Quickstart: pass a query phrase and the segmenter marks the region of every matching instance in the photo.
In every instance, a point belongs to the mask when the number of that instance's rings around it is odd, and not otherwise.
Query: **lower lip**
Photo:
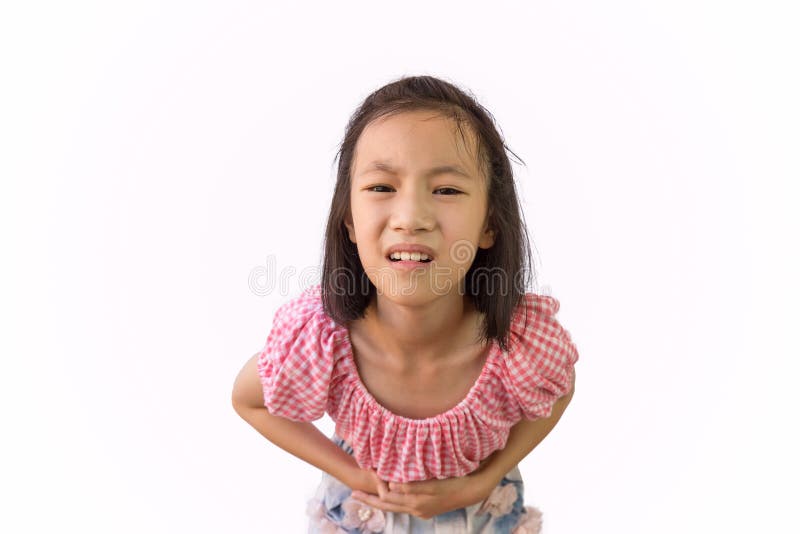
[[[389,262],[393,268],[400,270],[407,271],[411,271],[417,269],[424,269],[430,266],[434,262],[432,261],[423,263],[410,260],[402,261],[404,260],[395,261],[389,260]]]

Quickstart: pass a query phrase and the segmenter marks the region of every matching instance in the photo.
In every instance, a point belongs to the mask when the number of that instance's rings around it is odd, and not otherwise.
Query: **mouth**
[[[424,254],[418,253],[395,252],[387,256],[387,259],[391,262],[412,262],[422,264],[433,262],[432,258]]]

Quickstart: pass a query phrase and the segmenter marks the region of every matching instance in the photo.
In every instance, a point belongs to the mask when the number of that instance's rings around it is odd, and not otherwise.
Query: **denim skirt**
[[[403,513],[388,512],[371,507],[352,498],[351,489],[333,477],[323,472],[321,482],[314,497],[308,504],[309,534],[346,534],[365,533],[418,534],[539,534],[541,530],[541,512],[533,507],[524,505],[524,486],[519,470],[516,466],[500,482],[489,497],[480,503],[425,519]],[[353,455],[352,447],[334,433],[331,439],[348,454]]]

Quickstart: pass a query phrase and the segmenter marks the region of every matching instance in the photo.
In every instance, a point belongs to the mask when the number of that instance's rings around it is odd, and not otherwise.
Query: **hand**
[[[379,478],[376,471],[370,469],[358,468],[354,477],[347,485],[355,492],[363,493],[368,492],[382,497],[390,492],[389,488],[386,482]]]
[[[405,513],[425,519],[450,511],[466,507],[481,502],[486,499],[494,488],[490,483],[489,479],[474,473],[466,476],[439,480],[435,479],[399,484],[401,483],[388,483],[388,491],[382,494],[367,494],[361,491],[353,491],[352,497],[373,507],[387,511]]]

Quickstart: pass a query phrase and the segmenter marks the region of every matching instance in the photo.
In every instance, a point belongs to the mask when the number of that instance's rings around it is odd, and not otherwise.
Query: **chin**
[[[376,285],[377,293],[381,298],[388,299],[396,303],[406,305],[420,305],[428,303],[434,300],[451,294],[458,290],[453,286],[451,288],[449,283],[446,287],[432,287],[427,280],[414,282],[406,280],[393,284],[386,284]]]

